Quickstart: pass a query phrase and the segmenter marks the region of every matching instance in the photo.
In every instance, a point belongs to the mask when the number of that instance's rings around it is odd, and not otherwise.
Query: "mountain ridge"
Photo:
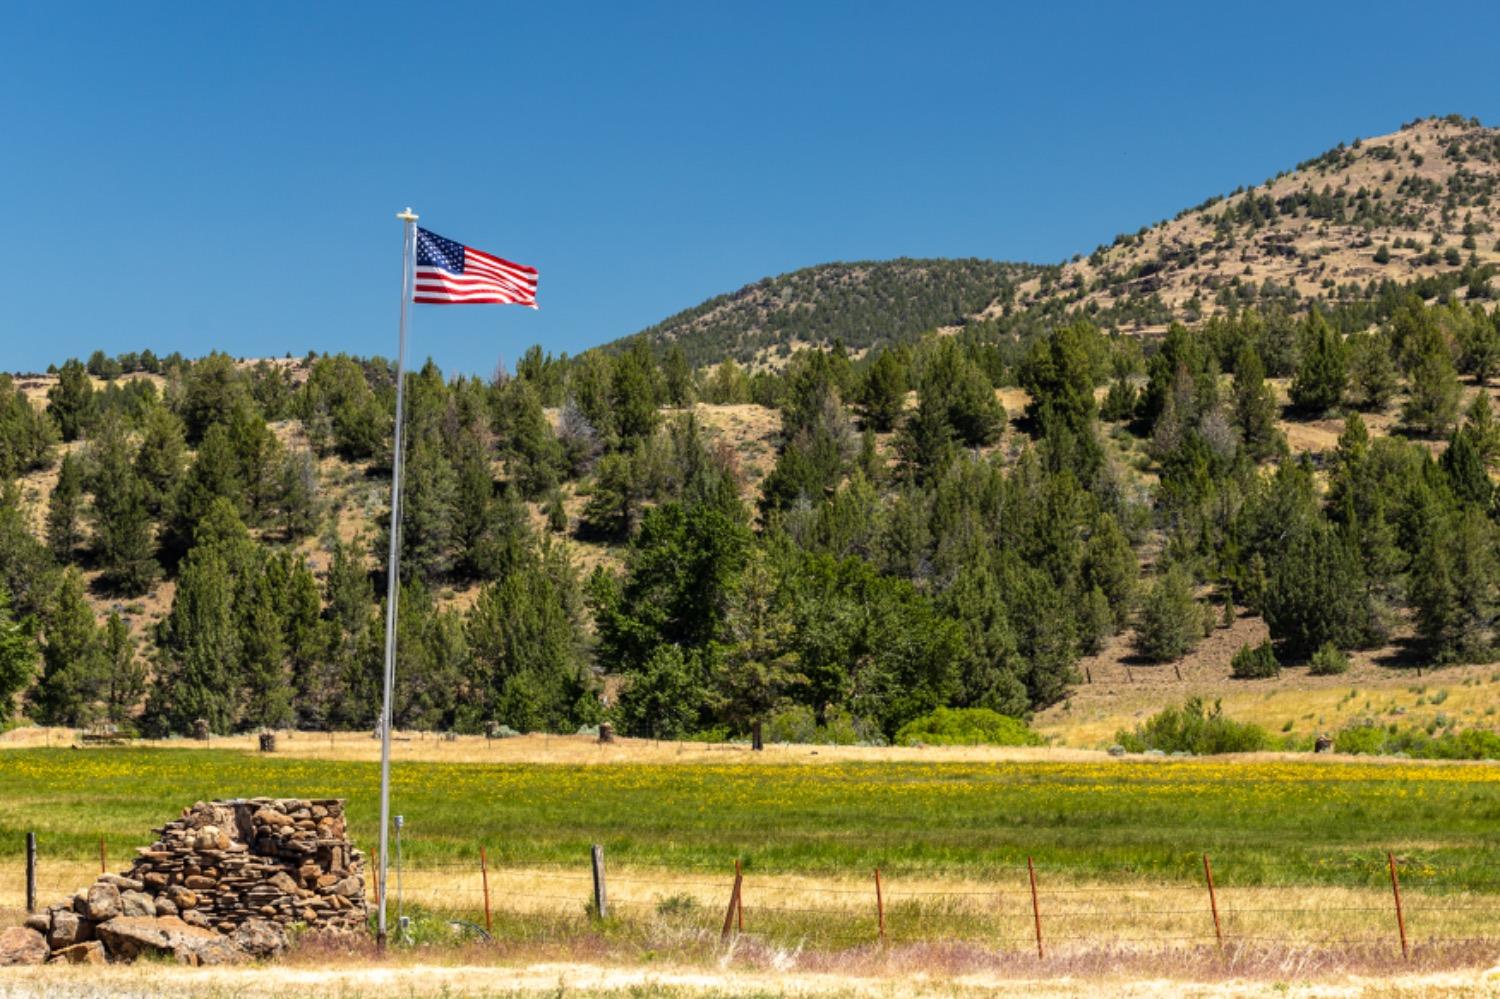
[[[1437,288],[1466,272],[1500,264],[1500,130],[1461,115],[1415,119],[1391,133],[1344,142],[1256,185],[1238,187],[1057,264],[942,258],[827,263],[765,278],[698,304],[596,349],[614,352],[642,339],[658,349],[678,345],[695,368],[731,358],[745,365],[775,367],[796,347],[841,342],[856,356],[872,347],[913,340],[934,329],[1012,318],[1086,316],[1105,329],[1125,333],[1157,333],[1174,320],[1190,324],[1249,305],[1279,302],[1292,311],[1373,299],[1383,284],[1434,281]],[[948,283],[946,299],[930,287],[935,271]],[[1482,289],[1466,287],[1458,294],[1470,297]]]

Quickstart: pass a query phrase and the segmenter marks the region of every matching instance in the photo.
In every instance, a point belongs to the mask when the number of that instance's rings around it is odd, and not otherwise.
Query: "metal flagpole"
[[[382,711],[380,723],[381,743],[381,767],[377,942],[383,949],[387,936],[387,878],[389,865],[390,757],[398,595],[399,591],[400,507],[404,461],[404,375],[414,262],[417,215],[409,208],[395,216],[404,222],[402,276],[396,380],[396,405],[392,475],[391,515],[389,533],[388,578]]]

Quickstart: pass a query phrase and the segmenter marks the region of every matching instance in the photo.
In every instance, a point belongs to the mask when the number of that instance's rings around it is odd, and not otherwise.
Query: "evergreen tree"
[[[655,363],[644,341],[638,341],[633,347],[615,360],[609,394],[610,408],[622,446],[648,438],[655,430],[658,423],[658,407],[660,400]]]
[[[93,612],[85,598],[83,580],[78,570],[70,568],[63,575],[43,618],[42,674],[32,694],[32,715],[40,724],[73,727],[91,724],[98,716],[107,686],[109,666]]]
[[[109,720],[117,726],[125,724],[145,691],[146,672],[136,655],[136,644],[129,627],[116,611],[111,613],[106,623],[103,638],[104,657],[107,663],[107,685],[105,691],[105,711]]]
[[[1299,409],[1311,413],[1320,413],[1336,408],[1341,404],[1347,383],[1347,365],[1344,346],[1341,337],[1314,307],[1303,328],[1301,358],[1290,389],[1291,402]]]
[[[30,686],[36,674],[38,651],[28,622],[16,619],[12,608],[10,594],[4,585],[0,583],[0,724],[8,723],[13,715],[15,695],[24,691]]]
[[[1281,523],[1279,549],[1267,553],[1269,573],[1259,605],[1273,639],[1282,645],[1286,657],[1302,660],[1328,642],[1342,649],[1366,647],[1380,640],[1384,633],[1374,608],[1361,557],[1350,536],[1340,534],[1318,519],[1310,522],[1289,521]]]
[[[680,344],[674,343],[668,350],[662,364],[662,371],[666,402],[672,406],[680,408],[691,406],[694,400],[694,386],[693,373]]]
[[[1483,510],[1487,510],[1493,497],[1494,490],[1478,446],[1468,428],[1464,427],[1455,431],[1449,438],[1449,446],[1440,459],[1440,466],[1446,474],[1454,494],[1460,503],[1472,504]]]
[[[496,721],[521,731],[566,731],[591,717],[579,714],[589,686],[581,655],[584,641],[583,627],[572,611],[577,604],[571,567],[554,555],[549,568],[529,549],[525,560],[512,563],[501,577],[483,590],[467,622],[467,638],[476,668],[470,679],[477,688],[471,707],[483,711],[486,720]]]
[[[1347,342],[1350,399],[1355,405],[1368,410],[1384,410],[1399,389],[1399,381],[1388,338],[1382,333],[1352,335]]]
[[[156,547],[151,516],[147,506],[144,486],[136,475],[132,450],[118,419],[113,417],[102,422],[99,434],[89,449],[90,489],[93,495],[93,534],[96,557],[104,572],[104,583],[123,595],[138,595],[147,591],[161,572],[155,557]]]
[[[535,501],[556,486],[563,464],[562,449],[543,412],[541,401],[529,382],[518,379],[511,381],[503,391],[507,419],[500,430],[502,455],[506,458],[508,477],[517,484],[524,498]]]
[[[49,389],[47,411],[54,421],[65,442],[75,441],[82,437],[91,429],[98,414],[98,405],[92,382],[83,365],[75,359],[69,359],[58,372],[58,382]]]
[[[184,477],[174,499],[172,515],[172,545],[182,553],[194,545],[196,526],[217,499],[226,499],[237,512],[246,510],[244,481],[241,477],[241,467],[233,451],[228,432],[222,424],[213,424],[205,432],[192,465]]]
[[[241,676],[236,684],[243,692],[243,702],[236,714],[238,724],[252,728],[278,728],[289,724],[292,718],[292,677],[285,639],[282,609],[286,565],[269,559],[262,553],[247,578],[236,581]]]
[[[46,528],[47,545],[59,562],[68,563],[72,561],[76,551],[83,539],[81,509],[84,480],[83,464],[73,453],[65,454],[60,465],[58,480],[49,500]]]
[[[861,415],[867,425],[879,432],[888,432],[894,428],[904,408],[908,387],[906,369],[902,359],[895,350],[887,349],[880,353],[867,371],[860,387],[858,402]]]
[[[53,447],[59,433],[52,420],[45,414],[37,411],[8,374],[0,373],[0,483],[12,476],[49,466]]]
[[[1444,435],[1457,419],[1460,399],[1460,387],[1448,348],[1435,325],[1424,324],[1408,343],[1409,369],[1409,398],[1402,410],[1403,421],[1416,430],[1431,435]]]
[[[144,488],[147,508],[154,517],[168,510],[182,479],[185,462],[185,434],[181,420],[164,405],[155,405],[148,408],[144,414],[141,441],[135,460],[136,473]]]
[[[228,733],[239,721],[236,710],[240,692],[241,636],[235,614],[236,584],[223,547],[208,544],[194,548],[183,563],[171,610],[161,626],[158,644],[162,659],[149,691],[144,720],[148,730],[158,734],[190,732],[196,719],[204,719],[214,733]]]
[[[1428,533],[1412,564],[1410,590],[1418,633],[1436,662],[1485,662],[1494,654],[1497,610],[1497,583],[1500,573],[1495,552],[1496,538],[1493,526],[1481,511],[1468,507],[1448,517]]]
[[[763,549],[755,549],[728,597],[724,626],[724,648],[713,677],[712,692],[718,713],[737,731],[746,732],[755,720],[763,719],[778,703],[801,694],[807,679],[798,672],[799,661],[794,645],[793,625],[772,561]]]
[[[1259,461],[1274,455],[1283,437],[1275,424],[1277,414],[1274,394],[1264,379],[1264,369],[1259,356],[1252,345],[1247,344],[1242,348],[1236,363],[1234,380],[1233,403],[1234,424],[1239,431],[1251,455]]]
[[[1137,651],[1152,662],[1168,662],[1182,657],[1192,650],[1204,636],[1204,613],[1194,596],[1191,576],[1179,565],[1172,565],[1150,585],[1143,599],[1134,642]]]

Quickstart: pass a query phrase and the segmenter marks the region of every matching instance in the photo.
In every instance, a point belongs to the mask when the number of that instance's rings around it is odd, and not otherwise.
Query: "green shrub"
[[[1435,735],[1416,727],[1378,726],[1367,721],[1346,727],[1337,734],[1334,747],[1337,752],[1370,755],[1392,755],[1401,754],[1417,759],[1500,760],[1500,734],[1484,729],[1470,729],[1457,733],[1450,731]]]
[[[899,729],[894,740],[896,745],[910,745],[917,743],[932,745],[979,745],[1030,746],[1043,744],[1042,738],[1030,730],[1023,721],[983,708],[968,708],[962,709],[938,708],[932,712],[911,721]]]
[[[1246,643],[1235,653],[1231,663],[1231,675],[1236,678],[1248,679],[1274,677],[1280,674],[1280,665],[1275,656],[1270,641],[1266,640],[1261,645],[1253,647]]]
[[[885,741],[876,724],[865,719],[855,718],[846,709],[836,708],[830,710],[823,725],[819,725],[812,709],[804,705],[790,704],[774,710],[766,720],[763,729],[763,737],[766,742],[827,745],[884,745]]]
[[[1325,642],[1312,656],[1309,663],[1309,671],[1311,675],[1337,675],[1347,672],[1349,668],[1349,661],[1347,656],[1336,646],[1331,642]]]
[[[1221,703],[1216,701],[1210,710],[1200,697],[1188,699],[1181,708],[1170,707],[1150,718],[1132,732],[1121,730],[1116,734],[1116,741],[1130,752],[1142,752],[1153,749],[1165,752],[1186,752],[1198,755],[1259,751],[1267,748],[1271,742],[1265,730],[1255,724],[1235,722],[1223,716]]]

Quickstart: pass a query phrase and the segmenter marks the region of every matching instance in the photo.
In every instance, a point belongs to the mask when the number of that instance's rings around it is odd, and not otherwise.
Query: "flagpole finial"
[[[403,212],[397,213],[396,218],[406,222],[414,222],[418,220],[419,216],[413,212],[412,208],[408,206]]]

